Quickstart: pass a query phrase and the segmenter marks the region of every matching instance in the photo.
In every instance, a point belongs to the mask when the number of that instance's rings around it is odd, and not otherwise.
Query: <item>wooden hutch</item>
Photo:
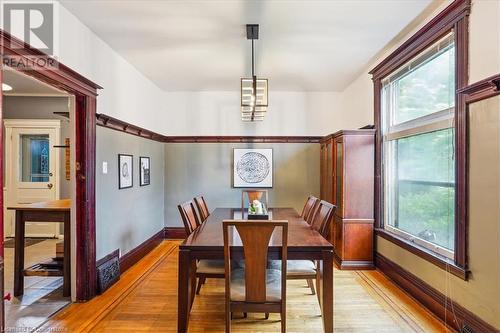
[[[329,237],[330,242],[334,245],[335,253],[335,262],[340,269],[374,269],[373,256],[374,202],[374,142],[375,130],[369,129],[360,129],[358,130],[343,130],[323,138],[321,142],[321,155],[320,170],[321,178],[320,185],[321,199],[331,202],[337,206]]]

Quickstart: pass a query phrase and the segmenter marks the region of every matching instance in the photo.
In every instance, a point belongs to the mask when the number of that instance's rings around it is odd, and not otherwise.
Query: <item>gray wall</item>
[[[71,128],[69,119],[59,116],[54,115],[53,112],[69,112],[68,97],[55,97],[21,96],[5,96],[3,100],[3,115],[5,119],[54,119],[61,120],[61,129],[60,136],[61,142],[56,144],[63,145],[65,138],[70,138]],[[60,171],[59,175],[60,187],[60,198],[70,198],[71,190],[71,182],[65,178],[65,166],[64,149],[60,150]]]
[[[204,195],[210,210],[216,207],[241,207],[241,189],[232,187],[232,180],[233,148],[273,148],[274,172],[274,187],[269,190],[270,206],[279,207],[293,207],[300,212],[309,194],[319,196],[320,169],[319,165],[320,157],[320,144],[224,144],[220,143],[186,144],[165,144],[165,157],[166,161],[165,176],[165,225],[171,227],[183,226],[177,207],[179,203],[189,200],[198,195]]]
[[[164,165],[165,161],[163,144],[98,126],[97,131],[96,174],[96,242],[97,260],[103,257],[116,249],[120,249],[121,255],[125,254],[164,228]],[[133,188],[118,190],[118,153],[133,155]],[[151,185],[139,187],[139,156],[150,157],[151,169]],[[105,160],[108,164],[108,174],[103,174],[102,165]]]

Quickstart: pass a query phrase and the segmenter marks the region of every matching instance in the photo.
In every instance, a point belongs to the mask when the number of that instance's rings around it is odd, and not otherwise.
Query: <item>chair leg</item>
[[[198,283],[196,291],[196,295],[199,295],[202,285],[206,283],[205,282],[206,278],[205,277],[201,277],[198,279]]]
[[[247,318],[247,313],[245,313],[247,312],[243,313],[243,318]]]
[[[269,313],[265,313],[265,318],[266,320],[269,319]]]
[[[286,309],[284,308],[283,307],[280,315],[281,317],[281,333],[286,333]]]
[[[226,333],[230,333],[231,331],[231,321],[233,313],[226,309],[225,318],[225,331]]]
[[[313,280],[311,279],[307,279],[307,283],[309,287],[311,290],[312,295],[315,295],[316,294]]]

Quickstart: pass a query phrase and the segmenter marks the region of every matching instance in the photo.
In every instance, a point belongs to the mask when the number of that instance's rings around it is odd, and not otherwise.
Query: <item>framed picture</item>
[[[119,154],[118,157],[119,162],[118,164],[119,168],[118,172],[119,178],[119,189],[129,188],[133,187],[133,155],[123,154]]]
[[[261,149],[247,149],[233,148],[233,187],[242,188],[272,188],[273,184],[273,151],[271,148]]]
[[[140,186],[143,186],[150,185],[150,158],[148,157],[140,157]]]

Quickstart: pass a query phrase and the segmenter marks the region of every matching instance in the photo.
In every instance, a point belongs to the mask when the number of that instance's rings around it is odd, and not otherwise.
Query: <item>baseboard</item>
[[[168,239],[185,239],[187,236],[184,227],[166,227],[165,230],[165,238]]]
[[[499,333],[500,331],[495,328],[471,312],[449,298],[413,274],[379,253],[375,253],[375,263],[377,268],[385,275],[416,300],[442,320],[447,322],[445,323],[459,332],[476,333]]]
[[[120,257],[120,271],[122,274],[141,259],[162,242],[165,237],[165,229],[163,229],[158,232],[135,248]]]

